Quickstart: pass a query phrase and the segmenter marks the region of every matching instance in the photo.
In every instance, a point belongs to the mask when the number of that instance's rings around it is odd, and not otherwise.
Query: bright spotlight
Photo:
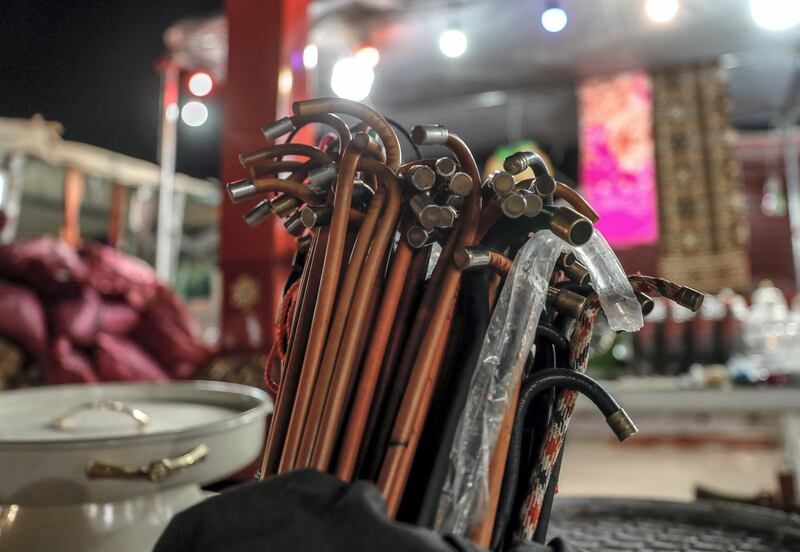
[[[196,127],[200,126],[205,123],[208,117],[208,109],[201,101],[190,101],[185,104],[181,110],[181,118],[184,123],[189,126]]]
[[[331,88],[336,95],[343,98],[359,101],[365,98],[369,95],[374,78],[374,72],[367,64],[358,59],[350,57],[341,59],[334,64],[332,72],[331,83]]]
[[[797,0],[750,0],[750,8],[753,19],[759,26],[766,30],[775,31],[786,30],[800,23],[800,2]]]
[[[542,26],[548,31],[552,33],[556,33],[561,31],[566,27],[568,19],[567,13],[562,8],[557,5],[551,5],[542,12],[541,19]]]
[[[666,23],[673,19],[676,15],[679,9],[679,4],[678,0],[647,0],[645,7],[648,17],[653,21],[657,23]]]
[[[208,95],[211,91],[213,87],[213,80],[209,74],[203,71],[192,74],[188,81],[188,87],[190,92],[197,97],[202,97]]]
[[[455,29],[449,29],[442,33],[439,40],[439,47],[443,54],[449,57],[454,58],[460,57],[466,51],[468,42],[466,35],[461,30]]]
[[[380,60],[380,53],[378,49],[372,46],[363,46],[356,51],[353,57],[356,59],[361,61],[371,68],[374,69],[378,64]]]
[[[308,69],[313,69],[317,67],[318,61],[318,47],[314,44],[308,44],[303,51],[303,62],[304,66]]]

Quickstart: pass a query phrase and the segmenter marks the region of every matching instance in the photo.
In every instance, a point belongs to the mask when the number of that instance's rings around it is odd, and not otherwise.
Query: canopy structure
[[[38,158],[54,166],[72,168],[88,176],[106,179],[115,183],[130,186],[147,186],[158,187],[160,182],[159,166],[153,163],[84,143],[65,140],[61,137],[61,125],[36,116],[30,119],[0,118],[0,159],[6,158],[11,154],[19,154]],[[213,182],[188,176],[184,174],[175,174],[175,189],[195,198],[216,203],[219,198],[219,189]]]

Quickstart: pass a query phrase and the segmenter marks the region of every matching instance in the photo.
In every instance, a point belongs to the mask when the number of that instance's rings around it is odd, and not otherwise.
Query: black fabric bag
[[[301,551],[326,552],[482,552],[480,548],[468,541],[454,537],[442,537],[431,531],[387,519],[384,498],[370,482],[344,483],[330,475],[310,470],[302,470],[260,482],[247,484],[202,502],[175,516],[155,546],[154,552],[278,552]],[[529,543],[514,548],[514,552],[549,552],[552,548]],[[578,552],[565,547],[555,548],[558,552]]]

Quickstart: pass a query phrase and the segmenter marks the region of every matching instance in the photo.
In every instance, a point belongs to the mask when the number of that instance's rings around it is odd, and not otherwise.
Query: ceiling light
[[[371,67],[361,60],[352,57],[341,59],[334,64],[331,79],[331,87],[333,91],[337,96],[348,99],[358,101],[362,100],[368,96],[374,79],[374,73]]]
[[[372,46],[363,46],[356,51],[353,57],[363,62],[373,70],[378,64],[380,60],[380,53],[378,49]]]
[[[455,29],[449,29],[442,33],[439,40],[439,46],[442,53],[448,57],[455,58],[459,57],[464,54],[467,48],[467,37],[461,30]]]
[[[208,109],[201,101],[190,101],[184,105],[181,111],[181,118],[183,122],[189,126],[196,127],[200,126],[205,123],[208,117]]]
[[[556,33],[561,31],[566,27],[568,19],[567,13],[556,3],[552,3],[542,12],[541,19],[542,26],[548,31],[552,33]]]
[[[195,96],[202,97],[208,95],[211,91],[213,87],[213,81],[210,75],[207,72],[202,71],[192,74],[188,81],[188,87],[190,92]]]
[[[318,61],[318,47],[314,44],[308,44],[303,51],[303,65],[308,69],[313,69],[317,67]]]
[[[676,15],[679,9],[679,4],[678,0],[647,0],[645,7],[648,17],[653,21],[659,23],[666,23],[673,19]]]
[[[775,31],[786,30],[800,23],[800,2],[797,0],[750,0],[750,8],[753,19],[759,26],[766,30]]]

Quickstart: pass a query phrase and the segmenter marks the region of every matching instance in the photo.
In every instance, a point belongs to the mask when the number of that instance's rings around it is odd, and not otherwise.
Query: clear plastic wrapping
[[[467,535],[484,511],[488,496],[488,471],[491,457],[497,442],[499,430],[510,403],[513,390],[519,382],[526,359],[533,345],[538,321],[546,300],[549,283],[558,255],[566,245],[549,231],[541,231],[528,241],[518,253],[496,305],[482,347],[477,366],[473,375],[465,408],[458,425],[450,455],[450,465],[437,512],[435,527],[439,532]]]
[[[642,312],[631,285],[616,255],[600,232],[594,231],[589,241],[585,244],[579,247],[570,248],[575,254],[578,260],[585,265],[591,274],[592,286],[597,293],[602,308],[612,330],[633,332],[638,331],[643,325],[643,319]]]

